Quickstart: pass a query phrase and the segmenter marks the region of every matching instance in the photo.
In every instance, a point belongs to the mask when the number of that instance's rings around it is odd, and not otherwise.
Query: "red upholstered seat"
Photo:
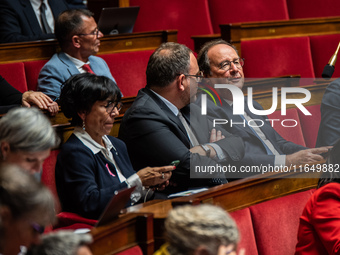
[[[174,29],[178,30],[178,42],[186,45],[193,50],[194,44],[190,37],[194,35],[211,34],[213,33],[208,6],[208,0],[152,0],[130,0],[130,6],[140,6],[140,10],[134,27],[134,32],[152,31],[159,30],[165,30]]]
[[[281,255],[294,254],[295,248],[297,241],[297,234],[299,223],[299,218],[301,215],[307,201],[311,195],[313,190],[309,190],[307,191],[301,192],[261,203],[250,207],[250,211],[253,222],[254,231],[258,250],[258,254],[265,255]]]
[[[146,84],[146,76],[145,74],[148,61],[150,56],[153,52],[153,50],[149,50],[147,51],[138,51],[126,52],[110,54],[101,55],[108,65],[113,76],[116,80],[118,86],[125,97],[132,96],[136,96],[139,89],[144,88]]]
[[[281,38],[269,39],[251,40],[241,41],[241,49],[242,57],[245,58],[244,72],[246,78],[262,78],[275,77],[287,75],[301,75],[302,78],[314,78],[314,71],[311,54],[309,37],[291,37],[289,38]]]
[[[226,0],[209,0],[209,6],[211,19],[213,28],[215,33],[220,33],[219,25],[222,24],[234,23],[243,22],[266,21],[275,20],[289,20],[287,5],[285,0],[240,0],[236,1]]]
[[[340,41],[340,34],[333,34],[329,35],[325,35],[311,36],[310,39],[311,51],[313,62],[315,74],[316,79],[317,78],[321,78],[322,76],[323,69],[330,59],[335,52]],[[337,64],[336,64],[334,72],[332,78],[336,78],[340,77],[340,67],[339,60]]]
[[[250,254],[254,255],[258,254],[254,232],[249,208],[245,208],[245,209],[235,211],[230,213],[230,214],[235,221],[238,227],[240,234],[241,238],[239,243],[238,246],[238,251],[242,248],[246,250],[246,254]]]
[[[22,93],[28,90],[26,80],[24,65],[21,61],[16,63],[12,63],[0,64],[0,75],[7,80],[7,82]]]
[[[303,132],[304,139],[307,147],[313,148],[315,147],[318,133],[318,131],[321,119],[320,105],[313,105],[311,106],[307,106],[306,109],[313,115],[305,115],[300,111],[298,111],[300,121]]]
[[[48,60],[38,60],[36,61],[30,61],[24,62],[24,66],[25,70],[27,85],[29,90],[37,91],[38,78],[40,71],[45,64],[46,64]]]
[[[340,16],[340,1],[338,0],[324,0],[320,2],[321,1],[313,0],[286,0],[287,2],[288,11],[290,19],[306,18],[323,17],[336,16]]]
[[[274,129],[284,138],[287,140],[303,146],[307,146],[306,145],[303,134],[301,125],[297,108],[290,108],[292,109],[287,109],[286,115],[281,115],[281,111],[276,111],[272,114],[267,117],[270,119],[279,119],[279,121],[274,121],[273,124]],[[284,127],[287,126],[293,126],[297,123],[298,124],[294,127]],[[282,124],[282,120],[283,122],[284,120],[283,125]]]
[[[143,255],[143,253],[140,247],[139,246],[136,246],[132,247],[121,252],[115,254],[118,255]]]
[[[60,150],[53,150],[48,158],[44,161],[41,182],[45,184],[52,192],[55,198],[56,202],[56,212],[60,214],[57,215],[58,223],[54,227],[55,229],[60,228],[67,229],[88,228],[95,225],[98,220],[87,219],[78,215],[74,213],[66,212],[60,212],[61,208],[57,192],[55,178],[55,166],[58,154]]]

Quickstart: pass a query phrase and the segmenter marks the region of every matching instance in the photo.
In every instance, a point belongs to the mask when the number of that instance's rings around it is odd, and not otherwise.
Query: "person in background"
[[[236,251],[239,240],[239,232],[236,224],[229,214],[221,208],[210,204],[202,204],[195,206],[189,205],[179,206],[171,210],[165,222],[165,234],[167,242],[153,255],[227,255],[236,255]],[[244,254],[244,250],[242,248],[239,254]]]
[[[87,72],[108,77],[115,82],[106,63],[102,58],[93,56],[99,52],[100,40],[103,36],[103,35],[98,29],[97,25],[90,11],[85,9],[66,10],[59,16],[55,26],[55,34],[61,48],[61,52],[55,53],[52,57],[44,66],[41,70],[38,79],[38,90],[49,96],[55,101],[59,98],[62,84],[73,75]]]
[[[40,243],[40,236],[44,231],[44,227],[54,223],[55,219],[54,198],[50,191],[42,184],[37,182],[34,177],[17,166],[7,164],[0,166],[0,254],[9,255],[25,254],[25,252],[31,245]]]
[[[60,13],[68,9],[68,6],[65,0],[0,0],[0,43],[20,42],[42,40],[54,38],[54,23]]]
[[[36,106],[43,110],[48,110],[51,116],[57,115],[59,108],[58,104],[46,95],[41,92],[27,91],[23,93],[20,92],[9,84],[0,74],[0,114],[6,113],[10,109],[17,106],[21,105],[27,107]]]
[[[244,98],[244,115],[233,115],[233,107],[236,101],[229,89],[222,88],[215,88],[222,99],[222,104],[215,105],[212,100],[207,100],[207,114],[213,118],[224,119],[232,121],[237,124],[231,126],[229,123],[225,125],[220,125],[231,133],[239,136],[243,139],[245,146],[245,155],[243,159],[237,163],[238,166],[268,165],[281,167],[315,162],[325,160],[320,154],[327,152],[329,148],[312,148],[310,149],[286,140],[277,133],[270,123],[267,116],[262,116],[252,113],[249,108],[247,103],[248,97]],[[244,83],[244,78],[243,68],[244,60],[240,58],[234,46],[220,39],[209,42],[202,46],[197,58],[199,66],[205,77],[204,81],[213,88],[215,84],[230,84],[242,90]],[[262,106],[253,100],[254,109],[263,110]],[[264,123],[262,126],[259,125],[260,121]],[[246,124],[251,122],[251,127]],[[198,105],[202,102],[198,99]],[[250,121],[254,119],[258,121]],[[244,125],[239,123],[245,123]]]
[[[195,101],[199,82],[203,78],[200,74],[196,59],[192,51],[182,44],[168,42],[161,45],[151,56],[148,62],[146,73],[147,79],[147,86],[140,90],[133,104],[124,115],[118,136],[126,143],[130,157],[135,168],[163,165],[179,159],[180,163],[174,172],[169,186],[164,192],[169,194],[195,188],[210,187],[226,183],[228,177],[226,172],[216,171],[212,174],[207,171],[196,171],[197,167],[215,168],[217,166],[231,164],[235,161],[240,161],[244,154],[243,140],[223,130],[217,130],[207,118],[201,115],[199,107],[190,103]]]
[[[48,118],[37,108],[15,108],[10,110],[7,114],[0,119],[0,163],[10,163],[15,164],[21,167],[31,174],[40,174],[44,160],[49,156],[51,149],[57,146],[59,140]]]
[[[88,245],[92,243],[92,236],[89,234],[77,234],[72,231],[68,230],[61,230],[53,232],[41,236],[41,244],[33,245],[29,251],[28,251],[27,255],[93,255]]]
[[[130,187],[136,187],[131,196],[131,204],[145,200],[145,195],[152,195],[152,190],[147,191],[146,187],[161,185],[163,189],[168,183],[175,166],[153,167],[147,167],[136,172],[132,167],[124,142],[109,135],[116,117],[117,117],[122,106],[120,101],[121,97],[120,90],[112,80],[104,76],[99,76],[88,73],[76,75],[67,80],[62,89],[60,99],[61,108],[67,118],[72,118],[71,124],[75,126],[74,132],[62,147],[57,159],[55,174],[57,190],[63,210],[79,214],[87,218],[98,219],[116,191]],[[157,198],[155,193],[153,198]]]
[[[339,254],[340,236],[340,172],[340,140],[337,140],[333,147],[327,160],[327,164],[322,165],[322,174],[319,180],[317,189],[311,196],[306,205],[300,218],[300,222],[298,232],[298,239],[295,255],[314,255]]]
[[[325,90],[322,99],[320,109],[321,113],[321,117],[316,144],[316,146],[329,146],[334,144],[340,137],[340,79],[338,78],[330,83]]]
[[[79,0],[66,0],[67,3],[70,9],[86,9],[86,5],[83,3],[87,1]]]

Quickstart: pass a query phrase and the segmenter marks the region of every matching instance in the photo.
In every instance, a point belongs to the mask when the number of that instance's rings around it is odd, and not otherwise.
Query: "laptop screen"
[[[117,7],[103,8],[100,15],[98,22],[98,27],[101,32],[105,35],[111,34],[132,33],[133,29],[139,10],[140,6],[135,6],[133,7]]]

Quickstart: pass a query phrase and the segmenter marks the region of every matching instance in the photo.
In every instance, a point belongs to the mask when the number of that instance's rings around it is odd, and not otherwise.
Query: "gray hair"
[[[146,72],[147,83],[147,87],[157,86],[158,87],[165,87],[175,80],[179,74],[187,74],[189,70],[190,66],[190,54],[192,51],[184,45],[172,42],[168,42],[166,43],[162,43],[160,47],[156,49],[154,53],[150,57],[147,67]]]
[[[213,46],[221,44],[224,44],[233,48],[236,52],[238,54],[236,47],[222,39],[216,39],[218,40],[213,40],[208,42],[203,45],[199,52],[197,56],[197,59],[200,71],[203,71],[204,74],[210,74],[211,69],[210,68],[210,61],[208,57],[208,52]]]
[[[68,230],[62,230],[42,235],[42,239],[40,244],[32,247],[28,254],[31,255],[76,255],[78,250],[81,246],[90,244],[92,241],[92,236],[89,234],[77,234],[72,231]]]
[[[192,254],[200,245],[204,245],[207,250],[212,254],[216,254],[220,245],[226,245],[233,244],[236,246],[239,240],[239,233],[236,224],[229,214],[221,208],[213,205],[206,204],[202,204],[197,206],[193,206],[189,205],[176,207],[169,214],[165,222],[166,233],[169,244],[168,251],[169,249],[170,254],[177,254],[181,255],[188,254]]]
[[[35,152],[42,151],[53,148],[58,145],[59,140],[49,120],[39,109],[33,107],[31,108],[16,108],[9,111],[5,116],[1,118],[0,123],[0,144],[5,141],[8,142],[12,151],[20,151]]]
[[[10,211],[14,219],[22,219],[26,218],[29,220],[39,221],[35,223],[47,225],[54,223],[55,219],[54,198],[50,190],[31,175],[16,165],[4,164],[0,166],[0,207],[7,207]],[[2,220],[0,218],[0,240],[2,239],[1,236],[5,234],[3,229]]]

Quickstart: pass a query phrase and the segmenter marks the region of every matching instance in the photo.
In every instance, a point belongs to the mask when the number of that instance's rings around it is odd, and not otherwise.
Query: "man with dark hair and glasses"
[[[125,114],[119,132],[119,137],[126,143],[131,161],[135,169],[139,169],[148,166],[166,165],[175,160],[181,161],[174,172],[165,193],[171,193],[197,187],[207,187],[225,183],[228,177],[225,171],[208,172],[204,170],[209,167],[222,169],[222,165],[239,160],[243,157],[244,150],[242,140],[238,137],[234,136],[227,132],[214,129],[212,123],[208,121],[206,117],[201,115],[198,107],[190,102],[195,101],[198,85],[203,77],[199,70],[195,56],[186,46],[176,43],[169,42],[161,45],[150,57],[146,70],[147,82],[146,88],[140,90],[133,104]]]
[[[76,74],[88,72],[107,77],[115,81],[105,61],[101,58],[93,55],[98,54],[100,43],[100,39],[104,36],[99,30],[91,12],[85,9],[74,9],[63,12],[58,18],[55,25],[55,34],[61,48],[61,52],[55,53],[49,61],[45,65],[40,72],[38,80],[38,90],[48,95],[54,100],[58,100],[61,90],[61,86],[67,79]]]
[[[287,166],[314,162],[324,159],[320,154],[327,151],[327,148],[319,148],[309,149],[286,140],[279,135],[274,129],[269,121],[267,116],[261,116],[253,114],[248,108],[247,97],[245,97],[244,106],[245,111],[243,115],[233,115],[233,97],[229,89],[218,89],[217,87],[216,91],[222,99],[222,105],[218,104],[216,105],[211,100],[207,100],[207,113],[214,118],[222,119],[226,119],[235,123],[235,125],[218,125],[224,127],[230,132],[239,136],[244,140],[245,148],[245,156],[240,162],[236,162],[241,166],[246,165],[250,166],[254,165]],[[206,79],[204,79],[205,83],[213,87],[215,83],[222,84],[231,84],[242,90],[244,83],[244,75],[243,71],[244,59],[240,58],[235,47],[223,40],[214,40],[203,45],[197,57],[199,67]],[[253,103],[254,109],[263,110],[262,106],[254,100]],[[196,103],[201,105],[201,96]],[[263,125],[258,125],[258,120],[263,122]],[[246,123],[251,123],[249,126]],[[251,121],[252,119],[257,121]]]

